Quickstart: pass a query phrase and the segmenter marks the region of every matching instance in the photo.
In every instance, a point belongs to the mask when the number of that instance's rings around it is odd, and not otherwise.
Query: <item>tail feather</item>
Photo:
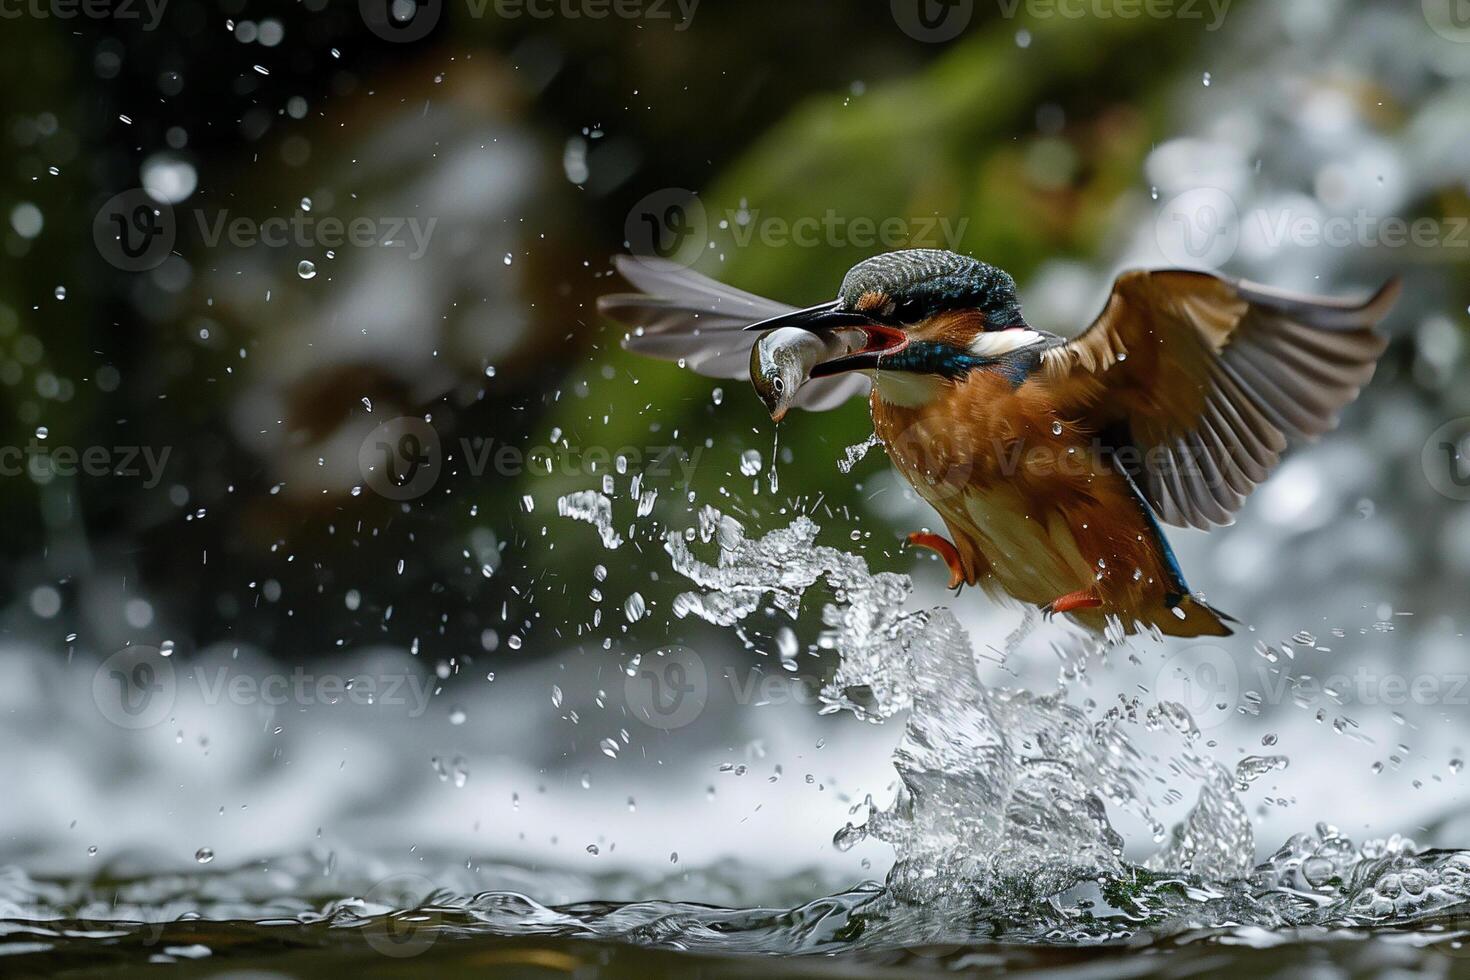
[[[1184,595],[1155,622],[1164,635],[1186,638],[1204,636],[1231,636],[1234,632],[1228,624],[1240,625],[1237,619],[1190,595]]]

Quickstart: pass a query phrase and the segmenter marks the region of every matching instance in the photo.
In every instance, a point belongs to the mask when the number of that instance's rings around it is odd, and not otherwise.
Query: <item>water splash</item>
[[[731,627],[769,603],[794,618],[808,589],[823,581],[833,597],[822,605],[823,645],[835,651],[840,663],[820,694],[826,711],[847,710],[874,722],[910,711],[893,760],[902,785],[886,809],[866,800],[866,821],[838,830],[833,842],[845,849],[870,835],[894,846],[897,861],[887,883],[894,894],[921,902],[999,882],[1038,884],[1122,872],[1123,841],[1107,819],[1107,803],[1130,810],[1151,825],[1158,825],[1141,789],[1147,778],[1117,716],[1095,725],[1060,692],[1046,696],[983,685],[972,641],[947,607],[908,611],[913,585],[905,575],[870,572],[863,558],[815,543],[819,528],[806,516],[752,540],[736,519],[707,506],[699,512],[697,529],[665,535],[674,569],[700,588],[675,598],[674,612]],[[1248,868],[1254,844],[1230,774],[1200,757],[1189,754],[1187,767],[1200,781],[1200,802],[1158,860],[1168,867],[1224,872]],[[1182,732],[1197,731],[1182,706],[1161,706],[1149,717],[1175,719]],[[1029,615],[1005,643],[1001,656],[1009,656],[1036,624]],[[713,545],[717,553],[712,563],[694,555],[693,544]],[[1084,660],[1099,641],[1080,641],[1070,654]]]
[[[619,548],[623,542],[622,536],[613,528],[612,500],[597,491],[587,490],[568,494],[557,499],[559,516],[591,524],[598,532],[605,548],[610,550]]]
[[[863,442],[846,447],[843,458],[837,464],[839,471],[845,474],[850,473],[858,463],[864,459],[870,450],[882,444],[875,433]]]

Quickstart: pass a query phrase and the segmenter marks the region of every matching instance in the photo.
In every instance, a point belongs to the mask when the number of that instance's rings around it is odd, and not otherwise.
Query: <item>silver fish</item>
[[[861,344],[861,338],[848,331],[834,331],[818,334],[799,327],[780,327],[763,334],[752,348],[750,360],[750,380],[756,392],[766,406],[773,420],[779,422],[796,402],[798,391],[809,379],[811,371],[817,364],[847,354],[855,343]]]

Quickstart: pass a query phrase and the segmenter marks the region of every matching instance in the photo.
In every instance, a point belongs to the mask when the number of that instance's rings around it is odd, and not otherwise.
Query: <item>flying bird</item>
[[[995,266],[951,251],[919,249],[880,254],[851,268],[833,301],[800,309],[742,292],[671,262],[619,256],[617,270],[641,292],[602,297],[599,310],[630,328],[625,347],[717,378],[752,379],[776,419],[791,405],[818,412],[867,393],[876,435],[901,474],[941,517],[948,536],[916,531],[908,542],[938,552],[950,570],[952,587],[972,584],[1102,632],[1112,620],[1129,634],[1145,629],[1182,637],[1230,635],[1230,619],[1190,590],[1160,524],[1200,528],[1229,524],[1255,486],[1266,480],[1290,442],[1314,439],[1335,425],[1339,413],[1369,381],[1387,342],[1375,329],[1395,303],[1401,285],[1394,279],[1363,303],[1297,295],[1193,270],[1129,271],[1119,276],[1101,314],[1073,340],[1035,328],[1025,321],[1012,277]]]

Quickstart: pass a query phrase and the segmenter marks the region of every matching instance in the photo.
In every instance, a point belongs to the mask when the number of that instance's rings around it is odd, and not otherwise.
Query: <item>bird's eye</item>
[[[784,390],[784,383],[782,379],[776,378],[773,382],[774,391],[781,392]]]

